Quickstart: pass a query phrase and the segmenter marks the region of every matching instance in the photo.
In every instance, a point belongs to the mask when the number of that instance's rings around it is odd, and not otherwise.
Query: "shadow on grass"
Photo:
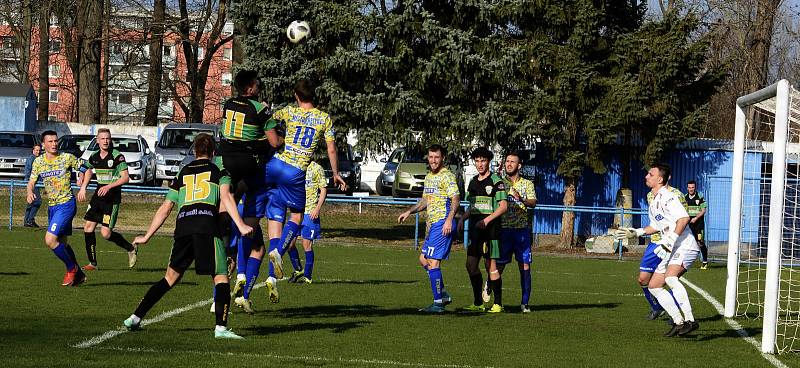
[[[414,284],[420,282],[413,280],[345,280],[330,279],[326,280],[314,281],[314,284],[345,284],[368,285],[394,284]]]
[[[540,311],[566,310],[573,309],[578,309],[601,308],[612,309],[617,307],[622,303],[594,303],[588,304],[558,304],[536,305],[530,305],[531,312]]]
[[[80,287],[86,287],[109,286],[140,286],[144,285],[148,286],[152,285],[157,281],[127,281],[113,282],[95,283],[90,281],[86,283],[81,285]],[[180,282],[179,285],[198,285],[198,283],[194,282]]]
[[[717,330],[708,331],[704,331],[702,325],[701,325],[700,329],[687,336],[688,337],[695,337],[694,335],[699,336],[698,341],[707,341],[716,339],[721,338],[739,338],[743,337],[739,333],[739,331],[730,329],[721,331]],[[762,333],[760,328],[743,328],[744,332],[749,336],[758,336]]]
[[[319,305],[317,306],[311,306],[296,308],[289,308],[272,311],[264,311],[264,313],[286,318],[305,318],[309,317],[318,318],[345,317],[379,317],[403,315],[420,315],[418,308],[393,308],[387,309],[372,305]]]
[[[698,322],[709,322],[722,320],[722,315],[717,314],[712,316],[697,319]]]
[[[26,272],[0,272],[0,276],[21,276],[30,275],[30,273]]]
[[[341,333],[353,329],[363,327],[373,323],[369,321],[349,321],[351,322],[331,323],[304,323],[284,325],[268,325],[245,328],[241,330],[244,331],[243,335],[260,335],[260,336],[307,331],[330,330],[334,333]]]
[[[414,238],[414,225],[400,225],[389,228],[325,228],[325,238],[339,238],[343,237],[352,238],[361,238],[390,241],[407,240]],[[424,222],[420,226],[420,238],[424,237],[425,228]]]

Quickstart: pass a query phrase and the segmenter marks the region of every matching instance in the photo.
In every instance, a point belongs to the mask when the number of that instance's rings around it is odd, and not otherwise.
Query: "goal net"
[[[777,353],[800,350],[800,251],[800,96],[787,81],[783,80],[761,90],[739,98],[736,105],[736,118],[728,245],[728,279],[726,288],[725,317],[763,318],[762,352]]]

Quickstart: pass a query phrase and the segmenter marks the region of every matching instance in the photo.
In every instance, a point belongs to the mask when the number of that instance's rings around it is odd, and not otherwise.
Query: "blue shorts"
[[[500,256],[496,262],[499,264],[507,264],[511,262],[512,252],[517,262],[528,264],[532,264],[531,243],[531,229],[501,229]]]
[[[242,198],[244,204],[242,210],[242,205],[240,205],[240,215],[243,217],[258,218],[262,218],[266,217],[269,201],[270,191],[265,187],[263,186],[256,189],[252,189],[247,191]]]
[[[271,220],[283,222],[285,217],[285,212],[288,209],[294,212],[303,212],[305,207],[305,179],[306,175],[305,171],[284,162],[275,157],[267,165],[265,173],[265,180],[270,192],[269,203],[267,207],[267,218]]]
[[[442,228],[446,220],[443,219],[431,225],[430,229],[423,245],[421,251],[425,258],[439,260],[448,259],[453,239],[457,231],[457,226],[454,218],[453,220],[450,235],[446,236],[442,235]]]
[[[77,210],[75,199],[74,198],[69,201],[55,206],[49,206],[48,211],[48,225],[47,232],[48,232],[58,237],[63,236],[67,236],[72,234],[72,222]]]
[[[659,264],[661,263],[662,259],[656,255],[654,251],[660,245],[650,242],[649,242],[647,247],[644,253],[640,263],[640,272],[654,273]]]
[[[309,240],[315,240],[321,238],[321,225],[319,216],[316,220],[311,219],[310,214],[305,214],[301,226],[301,235],[302,239]]]

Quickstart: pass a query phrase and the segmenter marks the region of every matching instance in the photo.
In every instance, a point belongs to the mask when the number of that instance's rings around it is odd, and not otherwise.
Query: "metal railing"
[[[647,211],[643,209],[604,207],[551,205],[541,204],[530,210],[531,218],[531,227],[532,235],[535,235],[536,212],[565,212],[620,215],[623,220],[625,215],[642,216],[647,216]],[[375,196],[363,197],[340,195],[327,195],[326,202],[335,203],[345,203],[358,204],[360,213],[362,205],[411,206],[419,200],[412,198],[399,198]],[[14,190],[20,188],[25,191],[26,182],[15,180],[0,180],[0,187],[9,187],[9,217],[8,230],[13,229]],[[122,190],[123,193],[141,194],[164,195],[168,192],[168,188],[125,185]],[[415,213],[414,247],[420,249],[420,213]],[[468,247],[469,233],[469,219],[466,219],[463,230],[464,246]],[[620,241],[617,244],[619,259],[623,258],[623,246]],[[466,210],[469,205],[468,201],[462,201],[459,206]],[[91,190],[95,190],[97,186],[93,183],[87,187]],[[79,189],[79,186],[73,184],[72,189]],[[37,184],[38,188],[42,188],[42,184]]]

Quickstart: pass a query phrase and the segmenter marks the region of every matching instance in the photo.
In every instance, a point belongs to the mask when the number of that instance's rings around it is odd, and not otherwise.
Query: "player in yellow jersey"
[[[419,311],[430,313],[442,313],[446,305],[452,302],[450,295],[446,292],[440,267],[441,261],[448,258],[456,228],[455,215],[459,207],[459,191],[455,175],[447,169],[443,162],[447,152],[442,146],[435,144],[429,147],[427,159],[431,171],[425,177],[423,196],[416,205],[399,215],[398,223],[404,222],[410,215],[427,209],[427,222],[428,232],[418,260],[423,268],[427,270],[433,295],[433,304]]]
[[[333,125],[329,115],[314,106],[315,95],[314,88],[309,80],[301,79],[294,85],[294,94],[297,104],[284,107],[273,114],[273,119],[284,123],[286,127],[286,136],[283,150],[269,161],[266,167],[265,182],[271,187],[270,202],[267,209],[269,241],[270,276],[266,282],[271,301],[277,302],[276,278],[283,277],[281,262],[281,256],[299,233],[305,207],[305,188],[306,170],[317,147],[324,138],[327,148],[327,154],[330,161],[333,181],[343,192],[348,187],[339,174],[337,153]],[[288,208],[292,216],[286,222],[285,215]]]
[[[303,220],[300,231],[300,236],[305,254],[305,266],[301,268],[300,264],[299,253],[296,247],[296,242],[293,242],[288,251],[292,265],[295,271],[289,281],[291,282],[311,284],[314,264],[314,259],[313,242],[321,237],[321,227],[320,214],[321,208],[325,202],[327,195],[327,180],[322,166],[312,160],[307,169],[305,186],[306,194],[306,202]]]
[[[49,130],[42,133],[41,138],[45,154],[35,159],[27,186],[27,202],[32,203],[36,198],[34,187],[37,181],[41,178],[49,203],[47,232],[45,236],[45,243],[65,265],[67,270],[61,286],[78,286],[86,280],[85,275],[78,266],[74,252],[67,242],[69,236],[72,232],[72,220],[76,213],[77,208],[70,181],[72,171],[77,173],[81,166],[78,160],[74,155],[67,153],[59,153],[57,149],[58,137],[56,132]]]

